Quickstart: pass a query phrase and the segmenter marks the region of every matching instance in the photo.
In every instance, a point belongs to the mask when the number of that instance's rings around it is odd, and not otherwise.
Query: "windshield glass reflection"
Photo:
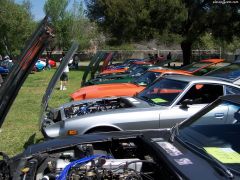
[[[141,99],[148,100],[155,104],[160,105],[167,106],[171,105],[178,96],[184,89],[187,85],[189,83],[185,82],[171,79],[164,78],[160,78],[160,79],[147,88],[145,90],[138,94],[138,97]]]
[[[146,86],[150,84],[154,81],[159,77],[160,77],[161,73],[159,72],[155,72],[149,71],[147,72],[146,72],[142,75],[139,77],[134,79],[133,82],[135,84]]]
[[[235,170],[240,171],[240,140],[239,142],[240,136],[240,104],[235,104],[231,102],[225,101],[220,101],[217,105],[213,105],[210,109],[199,117],[199,113],[194,116],[190,119],[192,123],[186,126],[180,128],[178,137],[185,141],[189,142],[195,145],[204,149],[211,155],[217,159],[220,162],[226,165]]]

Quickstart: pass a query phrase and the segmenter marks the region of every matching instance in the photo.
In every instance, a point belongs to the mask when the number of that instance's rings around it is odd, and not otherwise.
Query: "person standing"
[[[172,59],[172,55],[170,51],[167,56],[167,60],[171,60]],[[170,67],[170,61],[168,64],[168,67]]]
[[[51,68],[50,64],[49,63],[49,57],[46,57],[46,67],[45,65],[46,69],[50,70]]]
[[[67,90],[66,86],[67,86],[68,79],[69,67],[67,64],[61,76],[60,77],[60,90]],[[64,51],[62,54],[62,58],[60,60],[60,64],[61,62],[63,57],[65,56]]]
[[[167,60],[171,60],[172,59],[172,55],[170,51],[167,56]]]

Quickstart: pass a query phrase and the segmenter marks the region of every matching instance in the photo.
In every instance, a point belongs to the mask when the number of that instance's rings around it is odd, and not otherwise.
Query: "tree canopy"
[[[55,31],[56,36],[54,42],[51,46],[53,47],[51,48],[64,49],[68,49],[71,42],[71,41],[75,40],[75,41],[79,42],[81,50],[82,49],[89,48],[91,39],[93,39],[97,36],[96,33],[96,29],[95,25],[88,20],[85,16],[82,2],[81,2],[74,0],[73,5],[72,7],[67,8],[69,5],[69,0],[47,0],[44,7],[46,14],[48,14],[50,18],[51,16],[52,21]]]
[[[214,4],[213,1],[207,0],[134,0],[130,1],[126,0],[86,0],[88,15],[89,18],[94,21],[104,30],[110,33],[115,41],[119,43],[154,38],[157,34],[161,34],[165,32],[178,35],[182,37],[181,46],[183,53],[184,65],[191,63],[191,51],[193,43],[200,40],[201,37],[207,32],[212,33],[213,37],[219,38],[223,41],[230,40],[234,35],[238,35],[239,31],[239,23],[240,13],[238,4]]]
[[[24,46],[25,42],[31,33],[35,25],[33,21],[31,16],[25,7],[26,6],[16,4],[11,0],[1,0],[0,13],[0,30],[1,28],[0,35],[0,53],[2,53],[2,55],[10,55],[14,56],[19,54],[20,50]]]

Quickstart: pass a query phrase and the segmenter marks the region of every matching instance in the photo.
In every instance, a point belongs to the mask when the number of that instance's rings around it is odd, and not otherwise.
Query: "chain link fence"
[[[182,50],[98,50],[101,52],[115,52],[114,61],[121,62],[127,59],[135,58],[144,59],[142,58],[147,58],[151,55],[155,55],[162,56],[165,60],[167,56],[170,51],[173,59],[177,61],[182,62]],[[202,59],[213,58],[223,58],[221,52],[221,50],[193,50],[192,53],[192,61],[198,61]],[[81,61],[81,62],[88,61],[95,55],[95,53],[91,53],[79,52],[74,55],[73,59],[78,62]],[[62,55],[62,51],[53,51],[51,54],[51,58],[58,62]],[[230,57],[225,55],[226,58],[230,59]],[[47,51],[43,55],[47,56]]]

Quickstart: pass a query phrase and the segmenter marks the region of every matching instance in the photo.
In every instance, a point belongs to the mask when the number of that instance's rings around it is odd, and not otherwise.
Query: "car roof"
[[[166,77],[166,78],[171,79],[182,81],[189,82],[197,82],[201,83],[205,82],[218,83],[222,83],[227,84],[238,87],[238,86],[232,84],[230,80],[225,79],[216,77],[206,76],[195,76],[179,75],[169,75],[167,76]]]
[[[147,70],[153,72],[168,73],[182,74],[185,75],[190,75],[192,74],[187,71],[181,70],[167,69],[149,69],[151,70]]]

